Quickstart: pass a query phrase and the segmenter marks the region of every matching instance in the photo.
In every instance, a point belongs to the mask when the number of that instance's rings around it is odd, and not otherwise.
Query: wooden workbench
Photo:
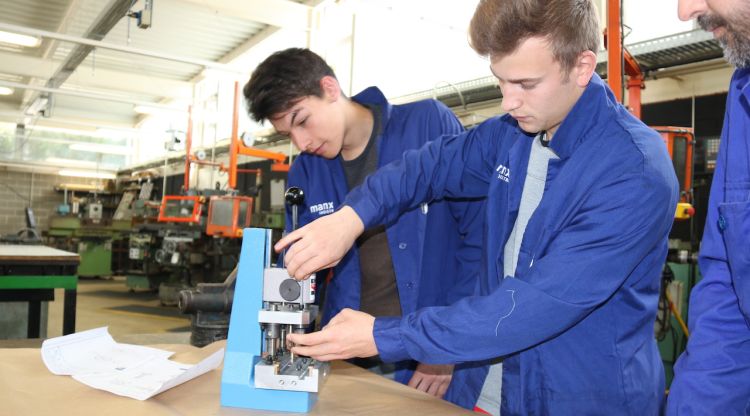
[[[0,245],[0,302],[29,302],[27,334],[28,338],[38,338],[40,334],[41,302],[54,300],[54,289],[59,288],[64,289],[63,335],[75,332],[75,320],[77,289],[77,268],[80,260],[78,254],[68,252],[44,246],[30,245]]]
[[[212,415],[225,416],[289,416],[293,413],[274,412],[222,407],[220,401],[221,368],[205,374],[197,378],[144,401],[134,400],[91,388],[66,376],[57,376],[50,373],[43,364],[39,349],[33,348],[1,348],[0,356],[0,414],[17,415],[37,415],[72,416],[102,414],[110,416]],[[331,374],[324,385],[314,408],[308,415],[343,416],[427,415],[436,416],[455,416],[476,414],[403,385],[344,362],[333,362]],[[178,352],[172,359],[179,362],[194,363],[224,345],[224,340],[200,349],[186,345],[157,345],[160,348]]]

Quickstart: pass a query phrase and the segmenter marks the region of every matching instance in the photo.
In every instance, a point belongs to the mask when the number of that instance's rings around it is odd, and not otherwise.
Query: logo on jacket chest
[[[498,174],[497,178],[507,183],[509,183],[510,175],[510,169],[502,164],[500,164],[496,169],[497,174]]]
[[[318,204],[309,206],[310,214],[316,214],[320,216],[330,214],[334,212],[334,204],[331,200],[331,202],[325,202]]]

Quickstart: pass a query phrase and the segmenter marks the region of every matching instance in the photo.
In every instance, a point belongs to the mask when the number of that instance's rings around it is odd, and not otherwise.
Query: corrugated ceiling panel
[[[0,21],[44,30],[56,30],[61,19],[67,9],[70,0],[0,0],[0,7],[2,11],[0,15]]]
[[[247,39],[266,27],[265,25],[240,19],[212,14],[205,9],[187,2],[176,0],[159,0],[154,2],[152,27],[148,29],[138,29],[134,19],[123,18],[108,34],[103,42],[185,57],[215,61],[243,43]],[[189,80],[203,68],[194,65],[178,63],[161,59],[150,58],[101,49],[97,51],[95,56],[89,56],[82,65],[92,67],[129,71],[137,71],[142,74],[179,80]],[[68,34],[81,36],[88,28],[95,16],[86,22],[82,19],[69,26]],[[72,46],[64,43],[55,54],[55,60],[61,60],[66,57]],[[133,10],[139,10],[140,5],[136,4]]]
[[[57,30],[67,10],[70,0],[28,0],[24,1],[12,0],[0,0],[0,22],[43,30],[53,31]],[[39,57],[47,46],[51,41],[47,39],[43,39],[42,44],[36,48],[31,48],[5,44],[0,45],[0,49],[25,55]]]

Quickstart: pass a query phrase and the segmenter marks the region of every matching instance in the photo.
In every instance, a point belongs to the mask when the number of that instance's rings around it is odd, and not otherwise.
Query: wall
[[[646,81],[646,87],[642,93],[642,103],[644,104],[667,101],[696,96],[703,96],[727,92],[730,80],[734,69],[722,61],[717,67],[689,73],[677,73],[671,76],[650,79]],[[658,72],[654,75],[658,76]]]
[[[26,227],[25,212],[25,207],[30,206],[33,210],[37,223],[38,230],[43,231],[47,230],[50,216],[54,214],[57,206],[63,202],[63,193],[54,190],[55,186],[62,183],[77,184],[90,184],[93,179],[67,177],[63,177],[53,174],[16,171],[0,166],[0,235],[13,234]]]

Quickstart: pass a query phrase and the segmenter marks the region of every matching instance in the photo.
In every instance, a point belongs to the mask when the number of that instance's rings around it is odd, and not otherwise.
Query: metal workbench
[[[59,288],[64,289],[63,335],[75,332],[75,321],[79,256],[76,254],[44,246],[12,245],[0,245],[0,302],[29,302],[27,334],[28,338],[39,338],[40,334],[41,308],[41,302],[54,300],[54,289]]]

